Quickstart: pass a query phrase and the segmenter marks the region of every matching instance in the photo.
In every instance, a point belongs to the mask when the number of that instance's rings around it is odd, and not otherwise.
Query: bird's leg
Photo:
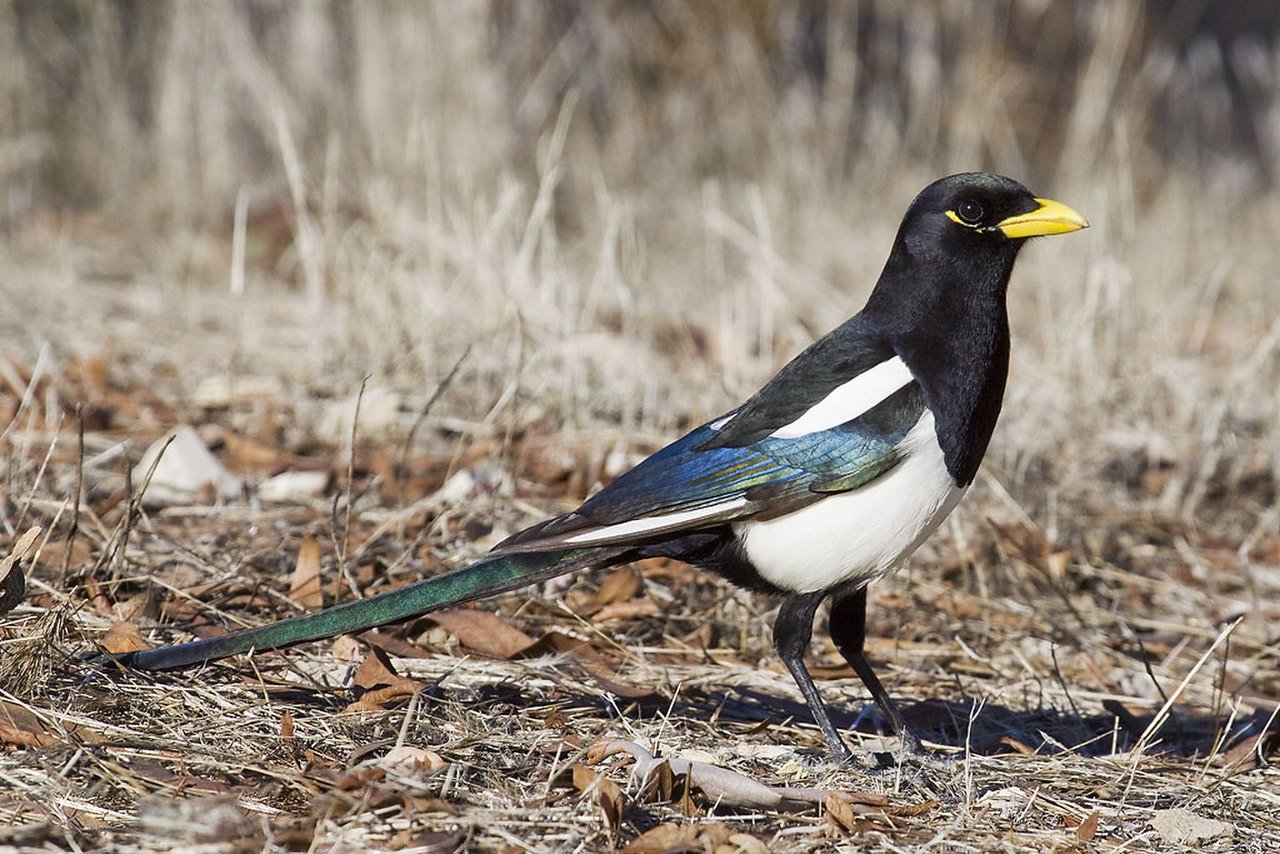
[[[825,592],[790,594],[781,605],[774,628],[774,639],[777,652],[798,685],[835,758],[849,765],[855,764],[853,756],[834,725],[803,660],[811,639],[814,616],[818,605],[825,596]]]
[[[864,653],[867,591],[864,586],[854,593],[837,596],[832,605],[829,620],[829,631],[833,642],[870,692],[876,704],[902,742],[902,749],[908,756],[919,756],[924,752],[919,736],[907,722],[900,708],[892,699],[875,674]]]

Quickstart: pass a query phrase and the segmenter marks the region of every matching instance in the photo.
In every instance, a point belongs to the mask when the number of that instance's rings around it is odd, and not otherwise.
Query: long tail
[[[176,645],[110,656],[107,659],[128,667],[149,670],[178,669],[250,651],[268,651],[397,622],[435,610],[516,589],[574,571],[620,563],[627,549],[614,547],[496,554],[468,566],[364,599],[347,602],[325,610],[211,638]]]

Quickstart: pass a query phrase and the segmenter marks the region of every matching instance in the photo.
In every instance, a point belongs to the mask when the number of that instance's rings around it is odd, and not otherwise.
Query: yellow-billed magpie
[[[836,759],[852,760],[803,662],[818,604],[831,597],[830,634],[909,751],[919,748],[919,741],[871,669],[863,653],[867,585],[896,570],[953,509],[975,477],[1000,411],[1010,351],[1005,292],[1017,254],[1028,238],[1087,228],[1086,220],[1064,204],[1036,197],[1013,179],[985,173],[962,173],[935,181],[911,201],[884,269],[863,310],[800,354],[749,400],[655,453],[572,511],[509,537],[478,563],[395,590],[296,618],[207,640],[114,656],[120,664],[146,669],[172,669],[252,650],[261,651],[369,628],[512,589],[573,571],[663,555],[714,570],[739,585],[783,596],[775,627],[776,649],[804,695]]]

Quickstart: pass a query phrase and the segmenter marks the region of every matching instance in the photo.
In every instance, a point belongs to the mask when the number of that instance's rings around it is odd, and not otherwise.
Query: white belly
[[[894,469],[859,489],[828,497],[797,511],[763,521],[747,521],[733,524],[748,559],[764,579],[782,590],[809,593],[847,583],[870,583],[896,570],[956,506],[966,490],[957,486],[946,469],[943,454],[937,440],[932,412],[927,411],[898,446],[907,455]]]

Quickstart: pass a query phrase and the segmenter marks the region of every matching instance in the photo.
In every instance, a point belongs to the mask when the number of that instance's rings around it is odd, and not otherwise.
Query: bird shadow
[[[924,740],[943,747],[961,748],[975,755],[1017,754],[1103,756],[1126,753],[1138,745],[1147,732],[1145,752],[1172,758],[1193,758],[1228,752],[1250,740],[1265,747],[1280,740],[1280,723],[1274,709],[1259,708],[1247,715],[1209,714],[1175,706],[1160,726],[1152,728],[1156,713],[1134,712],[1116,700],[1104,700],[1102,713],[1090,714],[1044,705],[1016,708],[978,700],[928,700],[902,703],[907,720]],[[661,690],[624,697],[606,691],[571,691],[569,705],[639,721],[666,718],[689,718],[759,729],[775,726],[817,727],[808,706],[800,701],[745,687],[711,690],[684,686],[672,696]],[[268,687],[274,699],[306,707],[337,709],[351,701],[348,692],[319,686],[276,683]],[[884,736],[892,733],[873,702],[855,710],[840,706],[828,706],[832,721],[840,731]],[[481,688],[466,699],[467,705],[525,704],[525,688],[517,681],[501,680]],[[449,701],[454,693],[438,681],[425,690],[421,710],[427,714],[436,701]],[[240,676],[230,671],[225,677],[236,681]]]
[[[926,741],[946,747],[963,748],[975,755],[1020,754],[1102,756],[1124,753],[1136,747],[1156,719],[1155,713],[1134,713],[1116,701],[1104,701],[1104,713],[1086,714],[1077,710],[1051,707],[1016,708],[975,700],[959,701],[925,700],[902,704],[906,719]],[[655,699],[622,706],[610,702],[609,709],[639,719],[654,715],[688,716],[749,725],[816,725],[806,704],[752,689],[738,688],[727,691],[682,691],[675,701]],[[1249,739],[1264,736],[1275,737],[1279,724],[1272,710],[1259,709],[1248,715],[1215,715],[1175,708],[1147,739],[1147,753],[1188,759],[1223,752]],[[829,709],[833,723],[841,730],[867,734],[890,734],[889,728],[872,703],[856,713],[838,707]]]

